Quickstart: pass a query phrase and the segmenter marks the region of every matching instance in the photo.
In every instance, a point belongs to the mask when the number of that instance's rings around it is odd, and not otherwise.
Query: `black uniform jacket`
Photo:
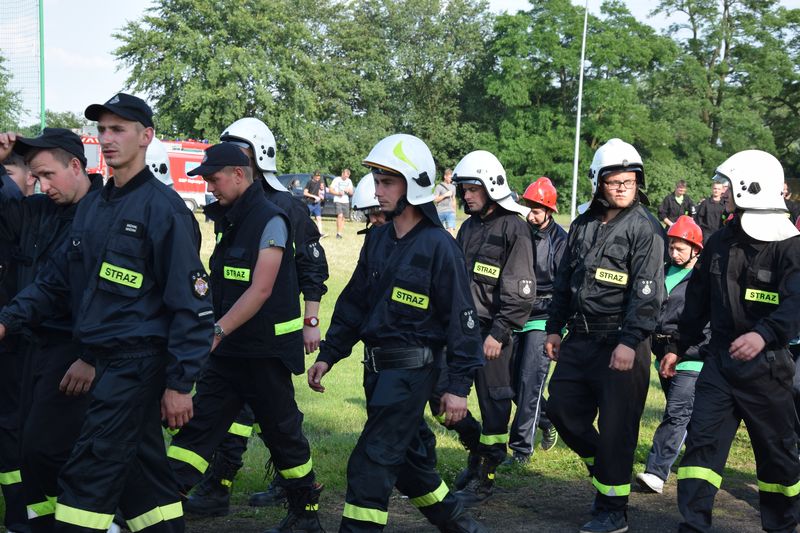
[[[167,387],[182,392],[189,392],[210,349],[213,333],[213,317],[208,280],[199,257],[200,231],[196,220],[175,191],[165,186],[146,167],[121,188],[116,188],[112,178],[101,190],[89,193],[79,204],[68,238],[40,272],[34,283],[20,292],[12,303],[0,313],[0,322],[12,330],[24,322],[36,321],[66,311],[69,305],[74,318],[73,337],[80,342],[97,358],[125,358],[147,356],[166,351],[170,359],[167,369]]]
[[[291,226],[284,212],[265,199],[260,183],[253,183],[230,207],[222,207],[217,202],[205,207],[205,212],[215,223],[218,241],[210,260],[213,301],[216,320],[221,319],[236,303],[251,286],[259,255],[262,233],[267,223],[276,216],[283,219],[291,236]],[[291,243],[287,242],[270,296],[253,316],[234,331],[227,334],[214,352],[213,356],[279,358],[295,375],[304,371],[304,359],[302,335],[303,322],[300,309],[299,294],[294,254],[288,249]]]
[[[536,294],[533,248],[529,224],[517,214],[505,210],[497,205],[494,211],[483,218],[473,215],[463,223],[457,235],[457,241],[462,248],[472,281],[470,287],[481,323],[481,328],[499,342],[506,344],[510,341],[512,330],[520,330],[528,319]]]
[[[36,194],[16,201],[0,200],[0,239],[14,242],[15,282],[19,290],[32,283],[47,261],[66,240],[79,203],[68,205],[58,205],[45,194]],[[69,313],[45,317],[41,326],[68,333],[72,331],[72,320]],[[99,190],[103,184],[101,175],[92,173],[89,177],[91,183],[89,192]],[[27,324],[29,328],[37,324]]]
[[[737,217],[712,236],[697,263],[687,288],[688,297],[679,324],[680,339],[678,345],[680,356],[703,336],[702,325],[711,322],[711,339],[709,346],[712,350],[727,353],[730,343],[741,335],[752,331],[757,333],[766,341],[766,350],[784,349],[800,329],[800,235],[778,242],[763,242],[752,239],[743,232]]]
[[[272,189],[262,180],[263,188],[267,199],[281,209],[288,217],[292,230],[292,239],[294,244],[295,258],[295,264],[299,285],[305,301],[319,302],[327,290],[325,283],[329,276],[325,252],[319,241],[320,234],[316,225],[309,215],[307,206],[304,202],[294,197],[291,193]]]
[[[684,308],[687,296],[687,287],[693,272],[689,272],[666,296],[662,304],[657,326],[654,333],[671,337],[665,348],[663,353],[678,353],[677,341],[680,316]],[[683,355],[682,360],[697,360],[703,358],[700,354],[700,347],[706,344],[710,338],[710,329],[707,324],[703,331],[705,335],[698,344],[688,347]],[[668,264],[665,268],[665,278],[669,266]]]
[[[332,365],[350,354],[354,345],[361,339],[369,347],[395,348],[406,347],[431,347],[439,358],[445,344],[449,383],[445,391],[465,398],[469,393],[475,369],[483,365],[483,355],[478,319],[469,289],[469,282],[463,255],[453,238],[443,229],[424,218],[404,238],[398,239],[392,222],[368,231],[354,274],[337,300],[331,324],[321,345],[318,360]],[[442,361],[436,361],[437,366],[443,367]]]
[[[550,223],[543,231],[533,226],[531,229],[534,247],[534,268],[536,283],[536,297],[531,311],[529,320],[546,320],[552,297],[557,270],[566,248],[568,236],[567,232],[552,219]]]
[[[658,209],[658,215],[659,221],[667,218],[674,223],[682,215],[694,216],[696,212],[696,206],[692,199],[686,194],[684,195],[682,203],[678,203],[674,193],[670,193],[663,200]]]
[[[663,270],[666,249],[663,228],[638,200],[633,205],[623,210],[607,223],[602,223],[600,217],[604,208],[596,201],[589,210],[575,219],[570,228],[567,247],[558,270],[546,330],[548,334],[559,334],[572,316],[583,314],[586,318],[621,316],[621,328],[618,342],[633,348],[650,335],[656,326],[665,289]]]
[[[717,202],[709,198],[705,198],[698,207],[694,218],[696,222],[700,227],[703,233],[703,240],[705,244],[712,234],[722,227],[726,217],[726,208],[725,203],[722,198]]]

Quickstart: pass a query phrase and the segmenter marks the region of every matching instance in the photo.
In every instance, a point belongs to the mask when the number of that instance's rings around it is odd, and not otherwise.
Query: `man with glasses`
[[[546,329],[545,349],[549,358],[559,361],[549,384],[548,415],[566,444],[578,454],[587,465],[597,492],[592,509],[593,518],[579,530],[586,533],[628,531],[626,512],[634,454],[649,383],[650,336],[655,327],[664,291],[665,240],[661,226],[645,207],[647,199],[640,190],[644,185],[644,172],[641,158],[633,146],[618,139],[612,139],[596,151],[589,173],[595,192],[587,210],[572,223],[565,252],[557,274]],[[562,343],[561,332],[566,325],[570,336]],[[599,411],[598,429],[593,425]]]

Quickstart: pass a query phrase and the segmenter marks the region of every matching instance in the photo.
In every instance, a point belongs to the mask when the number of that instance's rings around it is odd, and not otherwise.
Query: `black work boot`
[[[323,487],[318,482],[313,485],[299,488],[286,489],[288,513],[278,526],[263,533],[324,533],[318,517],[319,498]]]
[[[230,497],[232,482],[240,466],[231,463],[224,459],[216,457],[201,481],[183,504],[183,508],[186,513],[202,516],[224,516],[230,513]]]
[[[476,476],[468,482],[465,488],[454,493],[454,496],[466,507],[471,507],[479,504],[486,500],[492,495],[496,469],[499,463],[486,457],[480,457],[480,460]]]
[[[253,493],[249,499],[249,505],[255,507],[276,506],[283,505],[286,501],[286,489],[277,483],[276,482],[276,478],[273,478],[266,491]]]
[[[464,508],[462,504],[458,502],[457,506],[453,513],[452,517],[443,524],[437,526],[440,532],[445,533],[489,533],[489,529],[473,518]]]
[[[481,457],[477,452],[470,451],[468,456],[467,467],[461,471],[455,480],[453,485],[454,489],[458,491],[464,489],[470,481],[476,477]]]
[[[581,533],[624,533],[628,531],[627,516],[625,511],[596,511],[592,520],[583,525],[580,530]]]

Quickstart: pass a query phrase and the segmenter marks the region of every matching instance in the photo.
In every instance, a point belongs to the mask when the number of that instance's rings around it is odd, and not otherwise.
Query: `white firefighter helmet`
[[[154,136],[146,151],[146,164],[158,180],[170,187],[175,187],[170,173],[170,164],[166,146],[157,138]]]
[[[365,210],[376,207],[379,207],[379,203],[375,195],[375,185],[372,173],[370,172],[361,178],[356,187],[352,199],[352,208],[355,210]]]
[[[797,228],[792,224],[787,215],[788,211],[783,196],[784,173],[780,162],[769,153],[758,150],[745,150],[735,154],[717,167],[714,179],[718,181],[727,181],[730,185],[728,190],[737,209],[742,211],[741,216],[742,229],[754,239],[767,242],[780,241],[798,234]]]
[[[435,165],[433,157],[427,145],[420,139],[414,136],[406,134],[393,134],[379,141],[372,149],[363,161],[364,165],[371,168],[386,170],[403,176],[407,184],[406,198],[409,204],[417,206],[432,202],[434,197],[433,192],[435,176]]]
[[[269,185],[274,189],[280,191],[287,191],[284,185],[277,179],[276,150],[275,138],[269,127],[259,119],[252,117],[246,117],[236,121],[226,128],[220,135],[220,141],[224,142],[243,143],[243,147],[249,148],[253,153],[254,162]]]
[[[458,185],[469,184],[480,184],[486,189],[489,199],[497,203],[508,211],[515,212],[525,216],[529,213],[531,209],[515,203],[508,181],[505,169],[495,155],[485,150],[476,150],[463,157],[455,167],[453,173],[453,182]]]
[[[644,188],[645,184],[644,173],[644,169],[641,157],[637,150],[630,144],[617,138],[613,138],[598,148],[594,155],[589,172],[589,178],[591,179],[593,195],[597,190],[599,179],[608,172],[619,171],[632,171],[636,173],[637,177],[637,182],[640,188]]]

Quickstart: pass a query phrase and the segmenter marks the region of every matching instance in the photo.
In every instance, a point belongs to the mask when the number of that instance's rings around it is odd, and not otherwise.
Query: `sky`
[[[58,111],[71,111],[81,114],[87,105],[104,101],[125,88],[125,83],[128,73],[126,69],[120,69],[113,56],[113,50],[121,44],[111,36],[127,22],[138,19],[153,2],[149,0],[128,0],[124,2],[109,2],[105,0],[80,0],[81,10],[75,9],[75,0],[44,0],[45,54],[45,100],[47,109]],[[651,19],[647,16],[653,5],[653,0],[626,0],[626,4],[637,19],[645,21],[661,30],[666,24],[663,18]],[[514,12],[529,7],[529,0],[489,0],[490,7],[495,12]],[[0,0],[0,14],[19,5],[17,0]],[[800,0],[782,0],[783,6],[800,9]],[[598,13],[601,0],[589,0],[589,8],[593,13]],[[586,0],[573,0],[574,4],[583,5]],[[0,21],[0,32],[5,31]],[[32,107],[29,102],[25,107]]]

